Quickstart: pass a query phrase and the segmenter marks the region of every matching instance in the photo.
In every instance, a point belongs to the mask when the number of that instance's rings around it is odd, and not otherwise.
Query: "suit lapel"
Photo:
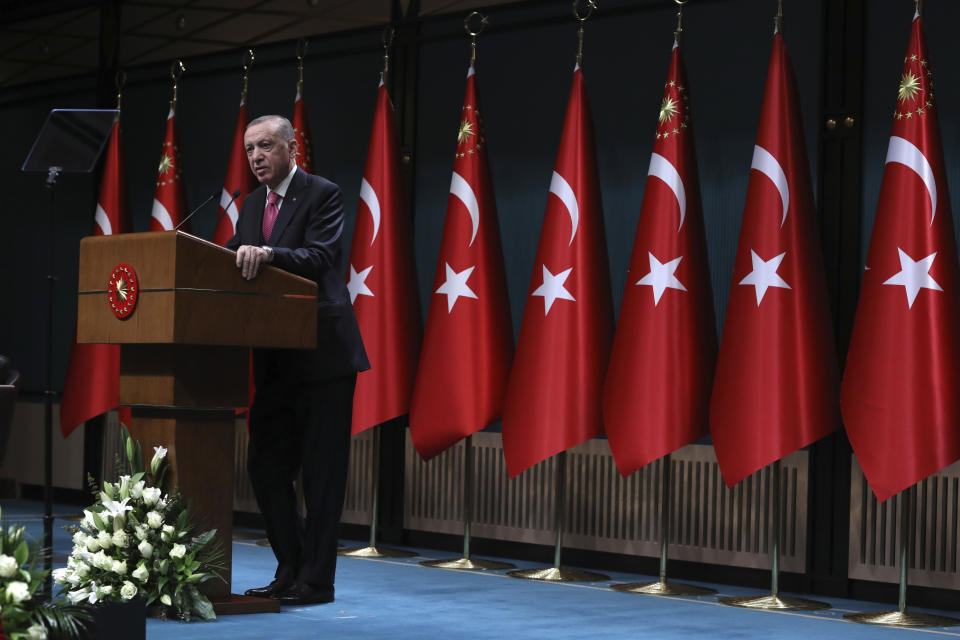
[[[253,225],[242,238],[250,238],[250,244],[263,244],[262,231],[262,224],[267,192],[266,187],[261,185],[247,196],[243,203],[246,207],[248,200],[253,213],[249,218],[249,224]],[[243,239],[242,243],[247,244]]]
[[[303,170],[298,168],[292,179],[282,200],[277,219],[271,234],[270,244],[274,246],[281,246],[281,241],[284,232],[297,208],[301,205],[300,193],[305,185],[306,181]]]

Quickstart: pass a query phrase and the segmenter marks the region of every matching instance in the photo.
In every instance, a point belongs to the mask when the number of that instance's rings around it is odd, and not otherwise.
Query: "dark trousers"
[[[257,390],[250,411],[250,437],[248,453],[248,470],[257,502],[266,522],[267,535],[278,562],[276,578],[286,581],[303,581],[317,588],[333,590],[337,553],[337,533],[345,492],[350,440],[352,407],[356,373],[326,381],[306,383],[269,379]],[[300,516],[293,482],[302,469],[306,518]]]

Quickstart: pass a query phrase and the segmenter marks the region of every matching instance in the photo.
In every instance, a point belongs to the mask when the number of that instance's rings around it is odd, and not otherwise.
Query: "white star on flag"
[[[738,284],[743,285],[751,285],[755,287],[758,308],[768,288],[768,287],[791,288],[776,272],[785,256],[785,252],[780,254],[768,261],[764,261],[751,249],[752,266],[753,270]]]
[[[371,272],[373,265],[359,272],[357,272],[352,264],[350,264],[350,274],[347,286],[350,296],[351,304],[353,304],[358,295],[374,296],[373,292],[365,285],[365,280]]]
[[[682,256],[676,258],[666,263],[662,263],[648,250],[650,272],[634,284],[639,285],[647,285],[652,287],[656,307],[665,290],[669,288],[686,291],[685,287],[682,284],[675,276],[675,272],[682,258]]]
[[[572,271],[572,267],[555,275],[550,272],[545,265],[542,265],[543,277],[543,282],[530,296],[540,296],[544,298],[545,308],[544,316],[548,314],[555,300],[560,299],[575,301],[575,299],[564,286],[566,280]]]
[[[901,266],[901,271],[885,281],[883,285],[904,285],[908,303],[908,308],[911,308],[921,288],[943,291],[939,284],[928,273],[938,252],[933,253],[918,261],[914,261],[908,254],[898,247],[899,258]]]
[[[467,281],[475,267],[475,265],[468,268],[460,272],[456,272],[450,267],[449,263],[445,263],[446,271],[446,280],[434,293],[447,295],[448,314],[451,313],[454,306],[460,296],[477,299],[476,294],[467,286]]]

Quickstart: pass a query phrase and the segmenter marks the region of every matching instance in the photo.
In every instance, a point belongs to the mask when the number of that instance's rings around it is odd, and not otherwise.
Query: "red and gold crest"
[[[138,283],[136,274],[133,268],[129,265],[122,263],[115,267],[109,279],[107,288],[108,302],[113,313],[118,319],[125,319],[133,313],[138,297]]]

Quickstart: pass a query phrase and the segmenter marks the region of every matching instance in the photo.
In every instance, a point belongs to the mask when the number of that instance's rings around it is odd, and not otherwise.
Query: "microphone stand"
[[[47,573],[42,591],[47,600],[52,596],[53,519],[52,511],[52,418],[53,403],[56,393],[53,387],[54,294],[56,278],[54,265],[55,253],[54,243],[55,239],[55,189],[57,180],[62,168],[57,166],[51,166],[48,170],[46,185],[50,195],[50,203],[48,221],[48,255],[47,259],[48,271],[46,276],[48,293],[47,300],[47,329],[45,374],[46,384],[44,395],[44,503],[43,530],[44,568]]]

